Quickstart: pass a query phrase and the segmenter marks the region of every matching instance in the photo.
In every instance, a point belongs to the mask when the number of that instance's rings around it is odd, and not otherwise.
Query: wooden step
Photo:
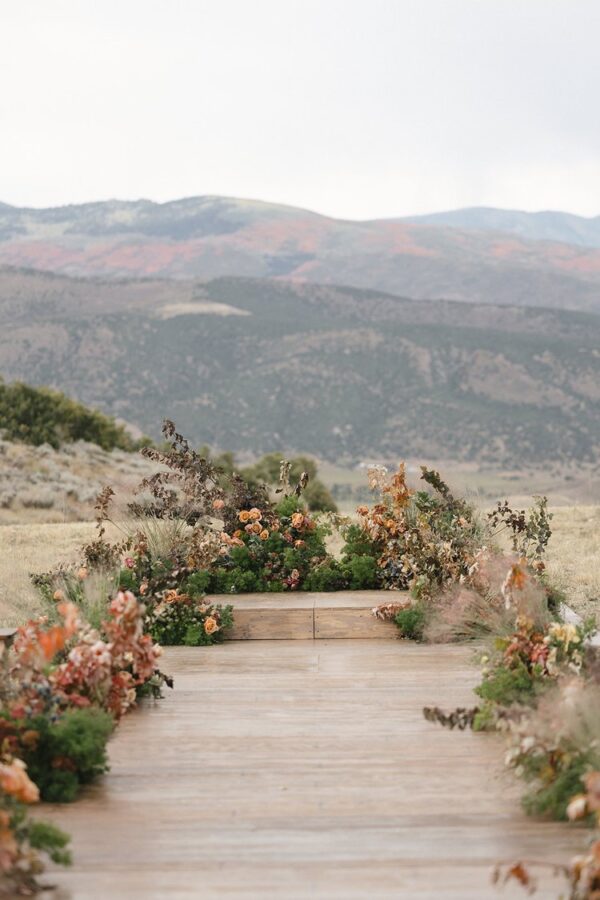
[[[261,640],[352,639],[398,639],[398,629],[393,622],[379,620],[372,615],[373,607],[390,602],[401,602],[409,598],[406,592],[366,591],[341,591],[329,593],[317,593],[301,592],[206,596],[206,602],[223,605],[231,602],[234,608],[234,624],[227,636],[229,640]]]

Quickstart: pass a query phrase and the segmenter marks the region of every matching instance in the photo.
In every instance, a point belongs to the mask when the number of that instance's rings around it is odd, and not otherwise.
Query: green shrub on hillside
[[[6,384],[0,380],[0,431],[5,439],[35,445],[47,443],[57,449],[61,444],[82,440],[94,443],[106,450],[117,448],[129,451],[135,450],[138,444],[131,439],[123,427],[107,416],[69,398],[63,394],[45,387],[36,388],[20,382]]]

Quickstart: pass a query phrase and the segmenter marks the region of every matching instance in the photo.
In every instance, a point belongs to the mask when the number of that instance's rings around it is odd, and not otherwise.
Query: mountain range
[[[289,206],[205,195],[161,204],[148,201],[110,201],[49,209],[22,209],[0,203],[0,264],[45,270],[68,275],[109,279],[135,278],[210,279],[233,276],[278,279],[310,284],[342,285],[385,292],[414,299],[443,299],[486,304],[523,305],[600,312],[600,218],[586,219],[562,213],[526,213],[484,209],[465,210],[401,220],[343,221]]]
[[[335,461],[403,457],[478,461],[505,468],[595,461],[600,447],[600,316],[593,313],[533,306],[404,298],[377,290],[307,283],[276,278],[154,279],[87,279],[14,268],[0,269],[0,371],[5,378],[55,386],[158,437],[161,419],[167,415],[196,442],[252,455],[272,450],[310,452]]]

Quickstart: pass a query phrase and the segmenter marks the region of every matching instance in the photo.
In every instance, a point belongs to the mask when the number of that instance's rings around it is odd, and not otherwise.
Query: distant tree
[[[291,464],[290,479],[292,483],[297,482],[304,471],[309,477],[308,484],[303,493],[305,501],[309,508],[314,511],[326,511],[337,512],[337,506],[330,492],[323,482],[318,478],[318,468],[314,459],[301,455],[289,460]],[[264,483],[272,486],[278,484],[282,454],[274,452],[264,456],[252,466],[244,468],[241,472],[242,476],[251,483]]]

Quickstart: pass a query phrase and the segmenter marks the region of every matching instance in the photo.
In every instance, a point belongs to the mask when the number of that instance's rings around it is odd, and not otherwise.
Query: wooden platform
[[[341,591],[329,593],[290,592],[235,595],[211,595],[206,598],[206,602],[223,604],[230,603],[234,606],[234,624],[227,636],[229,640],[295,640],[318,639],[396,639],[399,631],[393,622],[379,620],[372,615],[372,607],[391,602],[401,602],[409,597],[407,592],[366,591]]]
[[[424,646],[400,641],[236,641],[206,649],[174,648],[165,651],[164,668],[175,676],[175,690],[157,704],[149,702],[124,720],[110,746],[113,771],[71,806],[45,808],[49,816],[74,834],[74,869],[49,873],[61,890],[45,896],[81,900],[399,900],[524,900],[517,888],[498,893],[488,881],[494,862],[529,857],[563,861],[582,847],[587,834],[578,828],[529,820],[519,809],[517,784],[502,770],[503,741],[495,736],[450,732],[423,721],[421,707],[434,702],[446,707],[473,702],[471,688],[477,678],[472,648]],[[559,883],[548,879],[537,896],[551,900],[559,895]]]

